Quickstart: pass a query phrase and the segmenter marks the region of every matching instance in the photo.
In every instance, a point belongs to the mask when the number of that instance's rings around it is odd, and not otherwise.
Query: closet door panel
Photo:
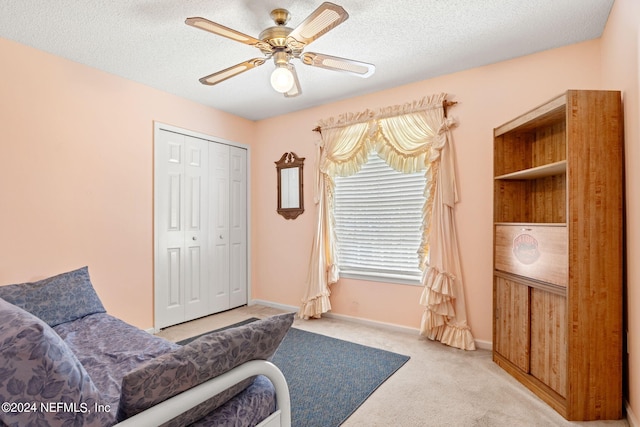
[[[168,132],[162,131],[157,137],[155,149],[156,180],[155,185],[155,220],[156,250],[155,273],[155,307],[156,327],[160,328],[184,321],[184,252],[183,248],[184,240],[183,218],[184,180],[183,174],[184,166],[184,136]]]
[[[209,311],[208,290],[208,269],[206,261],[207,256],[208,224],[206,220],[208,213],[208,194],[209,158],[208,153],[209,143],[200,139],[186,136],[185,141],[185,151],[186,159],[184,172],[185,178],[185,219],[184,223],[185,273],[184,299],[185,303],[185,321],[190,320],[207,315]]]
[[[212,167],[210,181],[211,190],[209,199],[211,204],[210,217],[209,221],[211,229],[210,238],[211,257],[210,262],[212,274],[210,285],[210,308],[213,313],[229,309],[230,299],[229,284],[230,276],[229,251],[229,145],[212,143],[210,149],[210,163]]]
[[[236,307],[247,304],[247,190],[247,150],[236,147],[230,147],[230,204],[229,208],[230,254],[230,308]]]
[[[182,188],[183,177],[181,173],[173,172],[167,178],[169,184],[166,189],[168,193],[162,200],[162,211],[163,217],[161,222],[164,232],[159,242],[160,250],[160,263],[164,272],[162,284],[163,293],[162,304],[170,318],[182,318],[183,306],[183,298],[182,289],[184,285],[184,273],[183,226],[182,222],[183,212],[182,206],[183,192]]]
[[[167,248],[165,253],[166,257],[166,261],[165,265],[166,269],[166,285],[163,294],[164,306],[168,311],[175,310],[179,310],[180,313],[177,313],[178,318],[182,318],[181,308],[182,304],[182,295],[183,271],[182,267],[183,261],[183,253],[181,247]]]

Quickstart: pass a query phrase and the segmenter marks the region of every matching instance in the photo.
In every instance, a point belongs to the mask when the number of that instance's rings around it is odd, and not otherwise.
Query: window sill
[[[402,275],[379,273],[368,273],[352,271],[342,271],[341,269],[339,276],[343,278],[370,281],[394,284],[399,284],[417,286],[423,286],[420,280],[415,278]]]

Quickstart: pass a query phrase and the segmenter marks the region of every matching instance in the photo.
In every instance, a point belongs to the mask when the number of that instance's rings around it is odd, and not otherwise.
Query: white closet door
[[[209,157],[208,153],[209,143],[200,139],[185,136],[185,152],[186,156],[185,169],[185,275],[184,299],[185,303],[185,320],[191,320],[209,314],[209,308],[208,293],[209,289],[208,258],[208,196],[209,172],[208,167]]]
[[[247,189],[247,150],[242,148],[215,143],[210,146],[210,161],[212,174],[210,222],[211,230],[210,239],[211,255],[211,308],[214,313],[247,304]]]
[[[247,274],[248,269],[247,260],[247,150],[236,147],[230,147],[230,198],[229,215],[230,277],[230,309],[247,304],[247,285],[248,281]]]
[[[205,141],[160,129],[155,141],[155,183],[154,187],[156,255],[155,264],[155,318],[156,329],[175,324],[207,314],[208,306],[208,271],[206,262],[208,246],[207,221],[208,207],[206,197],[208,193],[208,146]]]
[[[210,149],[211,180],[210,191],[210,197],[211,207],[209,216],[210,220],[211,281],[210,306],[213,313],[219,312],[230,308],[229,283],[230,279],[229,218],[229,158],[230,146],[223,144],[212,143]]]
[[[155,127],[154,211],[155,261],[154,271],[155,297],[155,327],[158,329],[247,304],[248,296],[247,149],[232,144],[218,143],[202,135],[187,131],[183,134],[178,128]]]

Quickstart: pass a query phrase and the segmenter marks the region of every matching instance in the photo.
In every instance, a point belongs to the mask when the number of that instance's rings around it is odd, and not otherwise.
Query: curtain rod
[[[444,100],[443,102],[444,116],[447,117],[447,109],[457,104],[459,102],[455,101],[450,101]]]
[[[444,100],[442,103],[443,108],[444,112],[444,116],[446,119],[447,115],[447,111],[449,107],[455,106],[458,102],[456,101],[450,101]],[[322,128],[319,126],[317,126],[311,130],[315,132],[321,133]]]

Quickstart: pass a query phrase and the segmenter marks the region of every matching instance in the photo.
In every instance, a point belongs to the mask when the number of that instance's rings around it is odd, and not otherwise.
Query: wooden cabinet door
[[[494,343],[495,351],[517,366],[525,372],[529,372],[529,318],[530,314],[529,301],[529,287],[512,280],[499,276],[495,276],[495,308],[494,312],[495,318]]]
[[[567,226],[530,224],[508,225],[501,224],[495,226],[495,252],[494,261],[495,269],[517,275],[560,286],[566,286],[568,273],[567,250]]]
[[[542,290],[533,288],[531,292],[531,360],[530,373],[563,397],[567,397],[567,320],[566,297]]]

